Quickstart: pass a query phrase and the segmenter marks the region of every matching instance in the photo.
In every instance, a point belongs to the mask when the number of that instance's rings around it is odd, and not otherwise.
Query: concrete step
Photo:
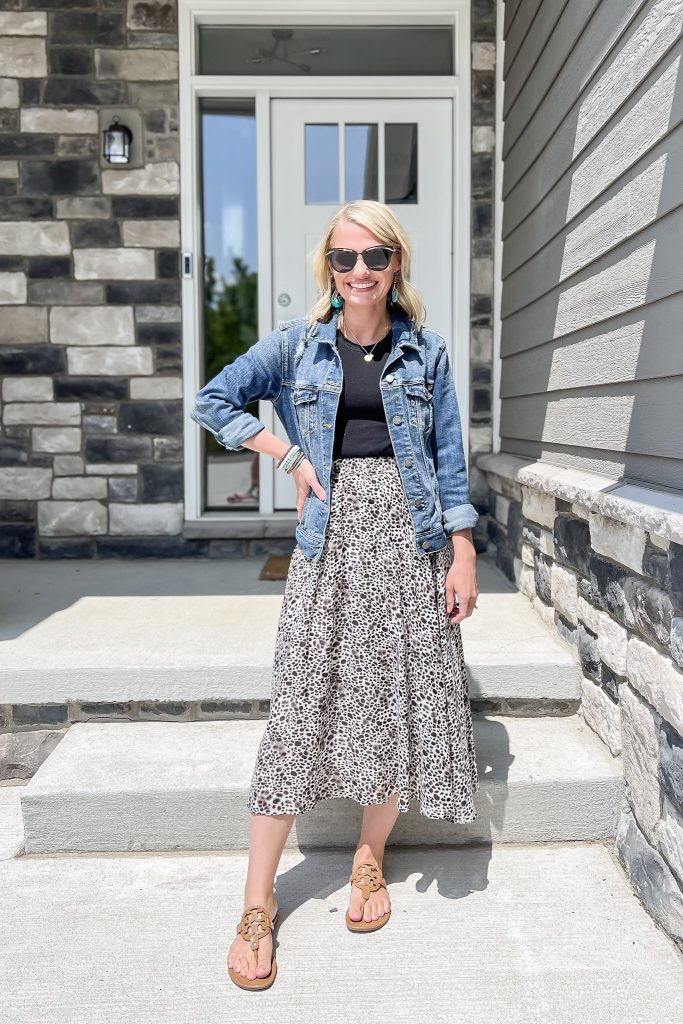
[[[251,997],[231,983],[224,963],[240,916],[248,856],[244,853],[40,857],[26,856],[0,863],[4,957],[11,982],[3,998],[3,1024],[109,1022],[120,1024],[209,1024],[221,1021],[239,1022],[254,1013],[252,1001],[280,1024],[345,1024],[356,1019],[373,1024],[411,1024],[420,1020],[490,1024],[615,1024],[678,1024],[683,1018],[683,956],[638,902],[609,848],[599,843],[557,843],[532,846],[495,844],[459,849],[388,849],[383,865],[393,906],[389,923],[367,941],[344,927],[352,851],[284,851],[277,870],[278,920],[275,931],[276,979],[271,989]]]
[[[22,849],[24,841],[23,822],[21,811],[21,792],[25,787],[25,783],[15,784],[3,783],[0,787],[0,861],[12,858],[18,855]]]
[[[246,797],[264,721],[78,723],[73,725],[21,793],[26,852],[207,850],[243,848],[249,825]],[[422,817],[416,802],[398,820],[390,837],[393,844],[456,844],[486,841],[521,842],[608,838],[615,835],[623,783],[620,757],[615,759],[579,716],[533,718],[493,717],[475,718],[474,729],[481,787],[476,796],[477,820],[462,826]],[[322,801],[296,819],[287,845],[304,847],[345,846],[354,843],[362,808],[350,798]]]
[[[21,563],[21,574],[11,560],[0,564],[7,599],[0,635],[0,705],[87,704],[95,714],[98,706],[130,702],[264,701],[269,699],[275,636],[285,583],[257,580],[264,559],[244,559],[227,562],[149,561],[130,563],[98,561]],[[548,714],[573,712],[578,708],[580,672],[575,653],[544,625],[527,601],[486,557],[477,563],[480,588],[479,607],[462,626],[471,700],[517,702],[522,714],[535,707]],[[477,709],[508,712],[507,706],[482,706]]]

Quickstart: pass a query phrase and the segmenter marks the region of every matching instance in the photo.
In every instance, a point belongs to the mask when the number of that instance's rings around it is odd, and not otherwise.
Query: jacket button
[[[421,545],[423,549],[428,549],[430,545],[429,546],[429,541],[425,540],[426,541],[423,541]]]
[[[417,508],[422,508],[423,504],[423,502],[422,498],[418,497],[419,498],[416,498],[414,502],[414,506]]]
[[[402,422],[402,417],[399,415],[394,415],[393,418],[393,422],[396,424],[401,424]]]
[[[394,381],[395,377],[394,378],[394,374],[391,373],[386,376],[386,381],[390,383]]]
[[[405,459],[404,464],[405,467],[410,468],[413,466],[413,459],[409,457]]]

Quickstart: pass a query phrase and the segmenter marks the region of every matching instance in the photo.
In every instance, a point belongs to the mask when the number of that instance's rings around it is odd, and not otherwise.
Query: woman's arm
[[[479,591],[476,576],[476,555],[471,529],[467,528],[453,533],[451,539],[453,546],[453,560],[448,572],[445,583],[446,595],[446,609],[452,623],[458,623],[470,616],[475,606]]]
[[[433,397],[434,408],[432,441],[432,450],[442,506],[444,531],[450,536],[453,547],[453,559],[445,580],[446,608],[451,623],[457,624],[472,614],[479,593],[476,575],[476,554],[471,529],[480,518],[469,498],[469,487],[463,447],[460,414],[447,350],[444,343],[436,361]]]
[[[460,415],[447,349],[444,343],[437,357],[435,368],[435,378],[432,392],[433,412],[433,428],[431,438],[431,447],[442,508],[444,529],[447,534],[473,527],[479,519],[477,511],[470,502],[467,472],[463,449]]]
[[[282,385],[282,372],[283,354],[282,331],[275,329],[255,343],[231,363],[227,365],[197,393],[190,414],[191,418],[206,429],[228,450],[236,450],[244,446],[244,441],[266,427],[257,417],[244,411],[244,406],[251,401],[268,399],[272,401],[279,395]]]
[[[304,502],[311,488],[321,500],[325,501],[325,493],[324,489],[317,479],[314,467],[308,459],[304,459],[297,469],[293,470],[291,474],[294,479],[297,492],[296,501],[297,517],[300,521],[302,515]],[[243,447],[268,455],[279,460],[289,448],[290,444],[282,441],[265,427],[257,433],[244,441]]]

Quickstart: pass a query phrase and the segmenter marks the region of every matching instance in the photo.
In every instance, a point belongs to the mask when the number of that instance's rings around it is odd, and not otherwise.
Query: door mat
[[[262,568],[258,578],[266,580],[286,580],[288,572],[291,556],[292,555],[270,555],[267,559]]]

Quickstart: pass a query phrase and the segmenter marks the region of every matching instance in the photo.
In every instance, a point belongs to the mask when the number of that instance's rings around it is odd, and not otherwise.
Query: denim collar
[[[398,347],[404,348],[409,347],[419,350],[420,346],[414,326],[410,319],[401,311],[391,309],[390,313],[392,324],[392,351]],[[309,329],[307,337],[315,337],[317,341],[327,342],[336,348],[337,325],[339,316],[339,310],[335,309],[329,321],[325,323],[317,319]]]

